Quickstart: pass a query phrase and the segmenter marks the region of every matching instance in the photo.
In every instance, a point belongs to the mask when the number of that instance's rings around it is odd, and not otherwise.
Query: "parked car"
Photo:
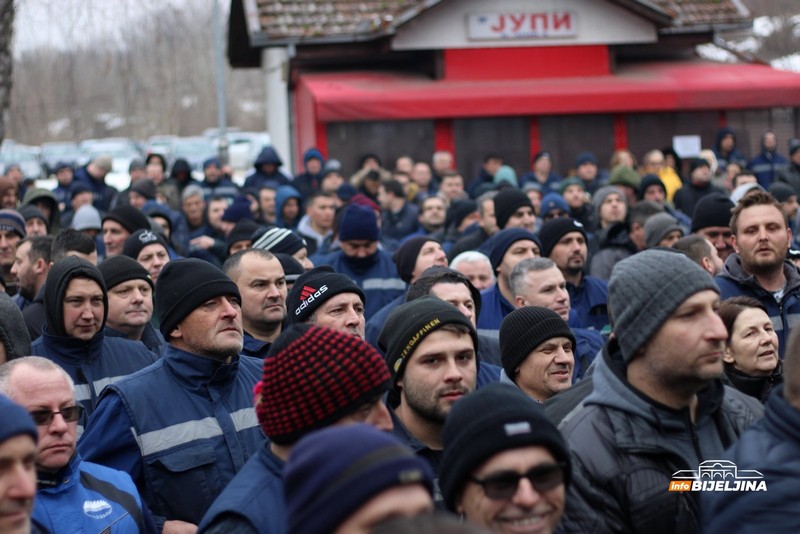
[[[217,156],[217,150],[213,143],[204,137],[183,137],[175,140],[172,149],[172,161],[181,158],[187,160],[193,171],[198,171],[202,172],[202,164],[206,159]]]
[[[13,143],[14,144],[4,143],[0,152],[0,162],[2,169],[0,169],[4,174],[9,165],[15,164],[19,165],[25,180],[39,180],[42,176],[42,170],[39,159],[40,148]]]
[[[41,148],[40,161],[43,172],[47,176],[53,172],[56,165],[62,162],[73,166],[74,168],[80,165],[82,160],[82,153],[78,144],[73,142],[53,142],[49,143],[44,143]]]

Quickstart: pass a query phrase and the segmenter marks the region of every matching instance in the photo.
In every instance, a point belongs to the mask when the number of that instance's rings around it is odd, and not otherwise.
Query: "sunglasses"
[[[45,426],[52,423],[56,414],[60,414],[66,422],[73,422],[78,421],[83,411],[83,407],[79,405],[63,407],[60,411],[46,410],[39,410],[31,411],[30,414],[37,426]]]
[[[564,463],[537,466],[522,474],[511,471],[506,471],[494,474],[482,480],[470,477],[469,480],[482,486],[487,497],[494,500],[509,500],[513,498],[517,491],[520,479],[527,478],[536,491],[540,493],[551,490],[564,483]]]

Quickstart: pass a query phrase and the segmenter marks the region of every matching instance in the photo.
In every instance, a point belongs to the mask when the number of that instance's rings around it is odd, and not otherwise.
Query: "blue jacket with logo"
[[[261,359],[265,358],[270,348],[272,343],[267,341],[263,341],[255,338],[247,332],[244,332],[243,347],[242,354],[248,356]]]
[[[738,471],[745,470],[755,470],[764,476],[753,481],[765,481],[767,491],[715,491],[703,492],[701,498],[701,514],[704,532],[710,534],[781,532],[800,532],[800,516],[797,512],[797,497],[800,486],[800,411],[787,402],[781,386],[771,394],[766,404],[764,417],[746,430],[739,439],[721,458],[735,462]]]
[[[262,534],[284,534],[287,529],[286,507],[283,494],[282,473],[285,462],[272,453],[269,448],[269,444],[265,443],[258,453],[251,458],[215,501],[200,523],[198,533],[225,533],[233,531],[231,523],[245,523],[255,532]]]
[[[75,337],[56,336],[49,334],[48,327],[44,325],[42,334],[31,346],[31,354],[45,357],[55,362],[67,372],[75,383],[75,398],[84,408],[83,420],[78,424],[83,427],[97,405],[101,393],[105,387],[152,364],[158,358],[140,342],[117,337],[106,337],[102,331],[87,342]]]
[[[53,475],[39,473],[38,488],[34,504],[33,520],[52,533],[72,533],[76,532],[122,534],[157,533],[153,519],[146,507],[142,505],[142,500],[131,478],[125,473],[82,460],[76,452],[66,467]]]
[[[608,281],[584,274],[580,284],[576,287],[567,281],[567,288],[570,298],[571,308],[575,313],[569,322],[570,326],[601,331],[610,323],[607,304],[608,296]]]
[[[779,339],[779,356],[783,359],[790,332],[793,327],[800,321],[800,274],[795,266],[789,261],[784,261],[784,272],[786,279],[786,284],[781,302],[777,302],[773,294],[760,286],[754,276],[748,274],[743,271],[738,253],[733,253],[727,258],[722,272],[714,278],[720,290],[722,299],[738,296],[750,296],[762,303],[765,307]]]
[[[220,493],[264,442],[253,405],[253,387],[261,378],[262,361],[242,355],[227,363],[192,354],[168,345],[162,360],[106,388],[79,444],[79,449],[84,458],[130,473],[160,527],[165,520],[179,520],[197,524]]]
[[[354,267],[342,251],[333,252],[314,261],[315,265],[330,265],[337,272],[351,278],[362,290],[366,296],[365,309],[365,318],[368,322],[376,312],[395,299],[405,294],[406,284],[398,275],[395,263],[387,252],[379,249],[376,253],[375,261],[365,269]]]

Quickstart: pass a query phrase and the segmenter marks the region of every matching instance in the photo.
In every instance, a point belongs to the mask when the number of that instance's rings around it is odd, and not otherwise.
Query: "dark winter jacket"
[[[504,318],[516,308],[503,296],[499,287],[499,282],[491,287],[481,292],[481,311],[477,323],[477,328],[480,334],[486,335],[490,337],[498,338],[500,327]]]
[[[567,289],[570,297],[571,309],[574,313],[570,315],[569,327],[589,328],[601,332],[610,322],[608,311],[608,281],[592,276],[583,275],[580,283],[577,287],[567,281]]]
[[[797,511],[798,481],[800,481],[800,411],[785,400],[782,386],[771,394],[767,402],[764,417],[745,431],[735,445],[719,458],[735,462],[738,470],[755,470],[762,474],[765,482],[767,491],[717,492],[703,492],[701,502],[703,532],[707,534],[759,534],[769,532],[800,532],[800,515]]]
[[[163,335],[149,323],[146,325],[140,341],[147,349],[157,356],[161,356],[166,348],[167,344],[163,337]],[[127,336],[123,333],[106,326],[104,332],[107,338],[122,338],[127,339]]]
[[[775,181],[785,183],[792,187],[798,196],[800,196],[800,165],[795,164],[794,162],[790,162],[787,166],[779,171],[776,176]]]
[[[0,292],[0,315],[6,320],[0,321],[0,340],[5,350],[6,360],[10,360],[26,356],[31,354],[31,338],[22,319],[24,314],[20,311],[9,296],[5,292]]]
[[[273,147],[267,146],[261,152],[254,163],[255,171],[245,179],[244,188],[252,188],[257,190],[264,186],[271,186],[276,187],[290,184],[289,179],[279,170],[283,163],[281,159]],[[269,174],[265,172],[260,168],[266,164],[271,164],[275,166],[275,170]]]
[[[157,533],[152,516],[143,504],[137,489],[130,477],[125,473],[82,460],[79,454],[75,453],[69,463],[57,473],[39,473],[38,488],[34,504],[33,520],[51,532],[101,532],[111,534]]]
[[[103,213],[110,209],[117,202],[118,190],[103,181],[94,179],[88,172],[86,166],[75,170],[73,183],[78,182],[89,186],[93,194],[93,206]]]
[[[761,152],[748,163],[748,167],[754,174],[757,178],[759,184],[767,190],[778,172],[788,167],[789,161],[785,157],[772,150],[767,150],[764,146],[764,135],[762,135],[761,142]]]
[[[228,363],[186,352],[169,345],[162,358],[152,365],[107,387],[79,443],[79,449],[84,458],[129,473],[161,528],[165,520],[180,520],[197,524],[225,487],[263,445],[264,439],[253,406],[253,388],[261,377],[262,361],[244,356],[236,357]]]
[[[710,183],[703,186],[699,186],[690,182],[687,183],[676,192],[673,201],[674,207],[682,212],[690,218],[694,216],[695,207],[700,200],[707,195],[716,193],[728,196],[722,189]]]
[[[747,160],[745,156],[736,146],[736,137],[734,131],[729,127],[723,127],[718,131],[713,149],[712,150],[717,160],[718,168],[718,172],[724,172],[726,169],[729,162],[735,162],[739,163],[743,166],[746,166]],[[723,153],[723,152],[720,146],[722,139],[729,134],[734,135],[734,148],[728,153]]]
[[[695,421],[691,421],[688,408],[676,410],[649,399],[627,382],[625,364],[615,342],[608,345],[603,357],[605,365],[598,365],[593,375],[593,392],[585,399],[583,408],[564,423],[560,429],[570,447],[573,463],[572,480],[566,500],[567,505],[562,525],[563,532],[598,533],[619,532],[656,534],[697,531],[699,523],[698,495],[691,492],[668,492],[669,483],[674,472],[685,470],[696,471],[702,461],[719,458],[747,427],[763,414],[760,403],[715,380],[699,393]]]
[[[755,376],[746,374],[736,368],[731,364],[725,363],[725,373],[723,377],[729,385],[740,391],[757,399],[761,402],[765,403],[771,391],[783,382],[782,363],[779,359],[776,369],[769,376]]]
[[[594,254],[591,260],[591,266],[590,271],[593,276],[606,280],[610,278],[614,265],[618,262],[638,252],[637,247],[630,238],[627,223],[620,222],[599,230],[596,235],[599,249]]]
[[[721,273],[714,278],[720,290],[722,299],[738,296],[747,296],[755,298],[765,306],[778,336],[780,357],[783,359],[791,330],[800,320],[800,273],[795,265],[788,261],[784,261],[784,272],[786,280],[783,297],[780,302],[776,302],[773,294],[760,286],[754,276],[747,274],[743,271],[738,253],[732,253],[728,258]]]
[[[303,200],[301,194],[293,187],[288,185],[284,185],[277,188],[276,195],[276,217],[275,226],[292,230],[296,229],[302,216],[303,204]],[[287,201],[292,198],[297,199],[298,205],[298,214],[295,220],[290,222],[285,221],[283,217],[283,208]]]
[[[226,534],[230,532],[241,534],[248,532],[255,534],[284,534],[287,529],[286,507],[283,494],[282,473],[285,462],[270,451],[269,443],[265,443],[236,476],[214,502],[199,524],[198,534]]]
[[[322,171],[325,161],[321,152],[315,148],[310,148],[305,152],[303,160],[304,166],[304,172],[297,175],[293,179],[292,184],[301,194],[303,198],[308,199],[312,193],[319,190],[320,183],[322,179]],[[313,158],[317,159],[321,162],[320,173],[312,174],[308,169],[308,161]]]

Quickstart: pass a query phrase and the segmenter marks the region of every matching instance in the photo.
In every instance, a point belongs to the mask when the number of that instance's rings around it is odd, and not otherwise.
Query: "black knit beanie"
[[[331,266],[323,265],[309,270],[298,277],[288,294],[286,299],[287,311],[287,320],[289,324],[304,323],[326,301],[336,295],[343,293],[356,293],[364,304],[365,296],[361,288],[347,276],[336,272]]]
[[[515,211],[521,207],[527,206],[532,208],[532,203],[528,196],[520,190],[515,188],[510,188],[500,191],[494,198],[495,212],[495,216],[498,227],[504,229],[508,221]]]
[[[278,259],[282,266],[287,283],[294,283],[301,274],[305,272],[305,269],[301,263],[291,255],[280,253],[275,253],[274,256]]]
[[[502,364],[506,374],[510,379],[514,380],[515,372],[527,357],[541,344],[550,339],[557,337],[564,337],[570,339],[574,347],[576,343],[574,335],[566,322],[554,311],[544,307],[531,306],[516,309],[506,316],[502,321],[499,333],[499,340]]]
[[[103,277],[107,289],[109,290],[122,283],[131,280],[144,280],[153,288],[154,284],[147,270],[133,258],[125,255],[117,255],[103,261],[98,267]]]
[[[150,229],[150,224],[145,215],[137,209],[129,205],[122,205],[110,211],[103,217],[102,221],[112,220],[123,226],[128,232],[132,233],[140,229]]]
[[[539,239],[541,246],[541,253],[542,257],[549,257],[552,250],[561,238],[568,233],[579,231],[583,236],[587,240],[586,229],[582,223],[572,218],[556,218],[547,221],[543,224],[538,234]]]
[[[125,241],[123,251],[124,255],[136,260],[142,249],[150,245],[159,244],[163,246],[165,250],[169,250],[165,239],[160,234],[147,229],[134,231]]]
[[[251,219],[241,219],[230,232],[226,238],[227,250],[229,254],[232,246],[236,243],[242,241],[252,241],[253,234],[259,229],[259,225]]]
[[[734,203],[726,195],[719,193],[712,193],[701,198],[696,204],[692,218],[692,226],[691,231],[694,233],[702,229],[709,227],[729,227],[734,207]]]
[[[439,240],[426,236],[417,236],[409,239],[399,247],[392,257],[397,269],[399,277],[406,283],[410,283],[412,278],[417,259],[422,248],[429,241],[439,243]]]
[[[445,228],[447,229],[460,226],[464,219],[471,214],[478,211],[478,206],[475,200],[469,199],[453,200],[446,211]]]
[[[542,446],[549,450],[556,462],[565,464],[564,485],[568,488],[571,476],[570,457],[564,440],[555,426],[548,420],[540,406],[516,387],[500,383],[491,383],[468,395],[454,405],[446,419],[442,434],[444,451],[440,472],[439,484],[447,509],[455,511],[457,497],[461,493],[468,478],[473,475],[474,471],[493,456],[504,451],[532,446]]]
[[[427,296],[401,305],[393,310],[386,321],[380,333],[378,340],[379,347],[386,355],[387,363],[392,376],[392,389],[396,394],[398,380],[402,378],[406,364],[421,341],[428,335],[447,324],[457,324],[467,327],[474,343],[476,356],[479,344],[477,333],[472,323],[454,305],[432,296]]]
[[[102,290],[104,309],[102,326],[105,326],[108,313],[108,301],[107,292],[103,277],[97,267],[84,259],[73,256],[67,256],[55,262],[48,272],[45,284],[45,316],[48,333],[56,336],[68,337],[64,324],[63,315],[63,303],[67,288],[71,280],[77,278],[83,278],[95,281]]]
[[[328,328],[300,324],[291,326],[276,339],[264,360],[262,380],[255,388],[257,416],[264,434],[277,444],[292,444],[309,432],[329,425],[360,408],[364,403],[382,396],[389,388],[390,374],[380,353],[365,341],[356,336]]]
[[[171,331],[188,315],[207,300],[222,296],[234,296],[241,299],[237,285],[222,271],[210,263],[196,258],[185,258],[168,262],[162,270],[156,283],[155,294],[155,308],[160,324],[160,330],[165,339],[169,340]]]

